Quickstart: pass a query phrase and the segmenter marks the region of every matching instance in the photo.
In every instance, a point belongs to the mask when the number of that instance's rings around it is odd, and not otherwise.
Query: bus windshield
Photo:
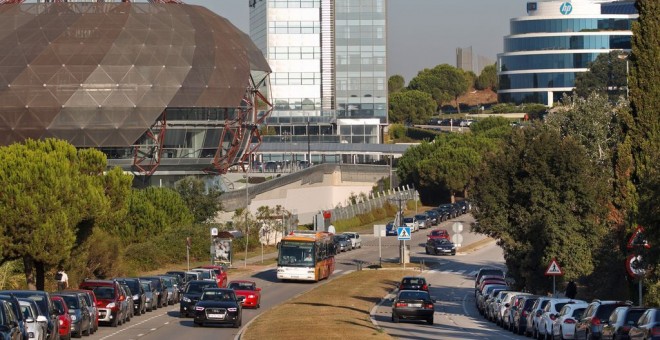
[[[283,266],[304,267],[314,266],[315,262],[315,243],[313,242],[295,241],[283,240],[280,245],[280,249],[278,263]]]

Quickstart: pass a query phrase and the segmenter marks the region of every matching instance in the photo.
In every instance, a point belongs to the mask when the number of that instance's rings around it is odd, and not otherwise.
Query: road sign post
[[[397,239],[403,242],[403,246],[401,250],[401,261],[403,264],[403,268],[404,270],[406,265],[407,259],[407,249],[405,243],[406,240],[411,240],[411,228],[409,227],[403,227],[403,226],[397,228]]]
[[[553,278],[553,297],[556,297],[556,276],[560,276],[564,275],[564,274],[556,259],[554,258],[553,258],[545,272],[546,277],[547,276],[552,276]]]

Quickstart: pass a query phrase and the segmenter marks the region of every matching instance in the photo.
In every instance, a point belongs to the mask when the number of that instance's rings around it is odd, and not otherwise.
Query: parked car
[[[411,320],[423,320],[432,325],[434,322],[434,304],[435,302],[431,297],[428,291],[412,290],[400,290],[397,295],[392,304],[392,314],[391,316],[392,322],[397,323],[402,319]]]
[[[0,300],[0,335],[5,339],[15,340],[24,339],[21,329],[19,327],[19,321],[17,317],[9,303],[4,300]]]
[[[139,280],[141,286],[145,294],[145,311],[150,312],[157,308],[156,303],[157,299],[155,287],[151,281],[147,280]]]
[[[182,297],[180,303],[180,317],[188,317],[194,313],[194,307],[197,302],[200,298],[204,290],[212,288],[217,288],[217,284],[215,282],[208,280],[194,280],[187,283]]]
[[[516,310],[512,310],[513,315],[512,320],[511,330],[516,334],[523,334],[526,328],[527,316],[531,311],[534,304],[538,298],[538,296],[532,295],[523,296],[515,309]]]
[[[575,332],[575,325],[588,305],[585,301],[579,303],[567,304],[563,306],[556,318],[554,320],[552,326],[552,337],[562,339],[573,339]]]
[[[13,313],[14,317],[17,321],[19,329],[23,339],[28,339],[28,334],[25,319],[21,312],[20,303],[15,296],[5,295],[3,291],[0,291],[0,302],[6,302],[11,309],[10,313]]]
[[[215,279],[217,282],[219,288],[226,288],[228,283],[228,277],[227,272],[225,267],[220,265],[206,265],[201,267],[202,268],[207,269],[211,269],[213,270],[215,275]]]
[[[637,322],[637,326],[632,327],[629,333],[630,340],[656,340],[660,339],[660,308],[651,308],[646,310]]]
[[[535,303],[527,317],[525,335],[531,334],[531,337],[538,338],[538,327],[539,321],[545,307],[549,302],[552,297],[539,297]]]
[[[398,226],[396,226],[394,225],[394,221],[390,221],[386,226],[386,236],[398,236]]]
[[[618,307],[613,311],[605,325],[603,327],[601,337],[603,340],[622,339],[628,339],[630,330],[638,325],[637,323],[641,317],[648,308],[627,306],[621,306],[623,307]]]
[[[431,224],[431,226],[437,226],[439,223],[439,214],[436,210],[432,209],[425,212],[426,215]]]
[[[126,308],[126,318],[125,322],[127,322],[131,320],[134,316],[134,302],[132,298],[132,293],[130,289],[127,285],[120,283],[121,292],[124,299],[125,304]]]
[[[442,204],[435,209],[440,213],[448,215],[448,219],[452,219],[460,215],[460,214],[456,206],[450,203],[446,204]]]
[[[125,301],[126,297],[122,295],[122,291],[117,281],[113,280],[85,280],[79,285],[79,289],[84,289],[93,291],[96,296],[99,316],[99,321],[106,323],[115,328],[126,320],[127,305]]]
[[[428,215],[424,214],[418,214],[414,216],[414,217],[418,224],[419,229],[426,229],[431,228],[432,224],[430,219],[428,219]]]
[[[362,242],[361,238],[359,233],[355,232],[344,232],[343,234],[347,236],[351,242],[352,248],[354,249],[361,248]]]
[[[186,277],[185,282],[186,280],[186,283],[191,281],[194,280],[202,280],[202,275],[200,272],[192,271],[186,271],[185,273]]]
[[[482,277],[487,275],[492,277],[493,276],[498,276],[504,278],[505,278],[505,274],[503,270],[498,268],[488,267],[483,267],[478,270],[477,274],[475,274],[475,289],[477,288],[479,284]]]
[[[174,270],[176,271],[167,271],[166,274],[171,275],[176,275],[180,278],[180,282],[181,284],[179,288],[183,289],[183,284],[184,286],[187,281],[186,278],[186,271],[180,270],[182,271],[178,271]]]
[[[351,244],[351,242],[347,235],[339,234],[333,236],[333,241],[335,245],[337,254],[338,252],[344,252],[352,249]]]
[[[499,324],[504,328],[508,330],[512,328],[513,315],[512,312],[516,309],[519,302],[523,296],[530,295],[529,293],[519,292],[512,292],[506,296],[500,306],[498,318]]]
[[[121,284],[127,285],[131,292],[131,298],[133,302],[133,314],[138,316],[146,312],[146,294],[141,284],[140,283],[140,279],[136,278],[115,278]]]
[[[452,242],[447,239],[441,238],[436,239],[428,239],[425,246],[425,250],[426,254],[431,254],[436,255],[445,254],[455,256],[456,254],[456,245]]]
[[[402,279],[399,285],[399,290],[421,290],[428,291],[430,286],[424,277],[414,276],[406,276],[402,278]]]
[[[19,305],[20,305],[22,314],[25,319],[26,324],[28,333],[31,339],[40,340],[44,340],[46,336],[47,330],[47,320],[45,316],[41,315],[37,308],[38,308],[34,301],[27,299],[19,299]]]
[[[172,277],[163,275],[158,275],[162,280],[164,286],[166,290],[166,305],[172,305],[176,302],[178,302],[178,290],[175,286]]]
[[[72,337],[90,336],[92,328],[92,317],[87,306],[86,301],[81,294],[73,292],[62,292],[60,293],[54,293],[53,296],[59,296],[64,300],[68,308],[68,311],[72,321],[71,328]]]
[[[235,281],[231,281],[228,285],[229,288],[234,290],[237,296],[243,296],[244,298],[242,305],[246,307],[260,308],[261,288],[257,287],[254,281],[239,280]]]
[[[208,323],[215,324],[230,324],[235,328],[241,327],[242,321],[242,302],[244,297],[236,295],[232,289],[220,288],[211,288],[204,290],[199,300],[195,305],[194,310],[194,326],[203,326]]]
[[[62,340],[71,340],[71,330],[72,320],[65,302],[63,298],[55,296],[52,296],[51,298],[59,319],[59,338]]]
[[[450,236],[447,230],[445,229],[434,229],[436,230],[432,230],[427,236],[427,240],[434,239],[450,239]]]
[[[403,220],[404,226],[409,227],[411,232],[415,232],[419,230],[419,226],[417,221],[414,216],[412,217],[404,217]]]
[[[97,300],[95,295],[93,291],[89,290],[75,289],[68,289],[64,292],[73,292],[82,293],[84,298],[86,299],[87,305],[91,315],[93,316],[92,320],[93,322],[92,333],[94,333],[98,330],[99,326],[99,313],[97,305]]]
[[[5,290],[0,293],[5,295],[14,296],[18,298],[28,298],[34,300],[39,307],[39,312],[46,317],[48,321],[47,336],[47,340],[57,340],[59,333],[59,319],[54,310],[54,308],[50,299],[50,294],[44,291],[26,290]]]
[[[476,301],[476,305],[478,310],[482,315],[487,316],[486,311],[487,313],[487,306],[491,298],[498,293],[503,290],[508,290],[509,287],[507,285],[499,284],[492,284],[490,285],[485,285],[481,291],[477,294]]]
[[[200,268],[195,268],[191,270],[194,271],[201,273],[202,277],[202,280],[211,280],[215,281],[215,273],[212,269]]]
[[[553,298],[549,300],[548,304],[543,308],[541,317],[539,318],[538,331],[539,336],[546,338],[552,336],[553,329],[552,329],[554,321],[557,317],[564,306],[568,304],[586,304],[586,301],[578,300],[574,300],[567,298]]]
[[[152,282],[155,289],[155,304],[156,308],[166,307],[167,303],[167,290],[165,286],[161,277],[155,276],[146,276],[138,278],[141,280],[147,280]]]
[[[464,200],[456,202],[457,207],[459,208],[462,214],[463,214],[467,213],[471,211],[471,204],[469,201]]]
[[[610,315],[617,307],[626,306],[632,306],[632,302],[628,301],[600,300],[596,299],[589,304],[575,327],[575,339],[599,339],[601,336],[604,323],[608,320]]]

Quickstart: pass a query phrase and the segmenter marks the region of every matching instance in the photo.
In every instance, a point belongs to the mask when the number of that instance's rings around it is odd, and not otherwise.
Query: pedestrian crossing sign
[[[409,227],[398,227],[398,231],[397,232],[398,236],[398,240],[411,240],[411,228]]]
[[[550,264],[546,270],[545,273],[546,276],[559,276],[564,275],[562,270],[555,259],[553,258]]]

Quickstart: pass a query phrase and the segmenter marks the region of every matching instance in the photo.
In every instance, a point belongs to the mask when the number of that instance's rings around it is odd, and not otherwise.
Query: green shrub
[[[406,131],[406,136],[412,139],[419,141],[424,140],[431,141],[435,140],[436,137],[442,133],[430,130],[410,127]]]
[[[404,125],[400,124],[391,124],[389,128],[389,134],[391,139],[398,139],[403,138],[406,134],[406,128]]]

